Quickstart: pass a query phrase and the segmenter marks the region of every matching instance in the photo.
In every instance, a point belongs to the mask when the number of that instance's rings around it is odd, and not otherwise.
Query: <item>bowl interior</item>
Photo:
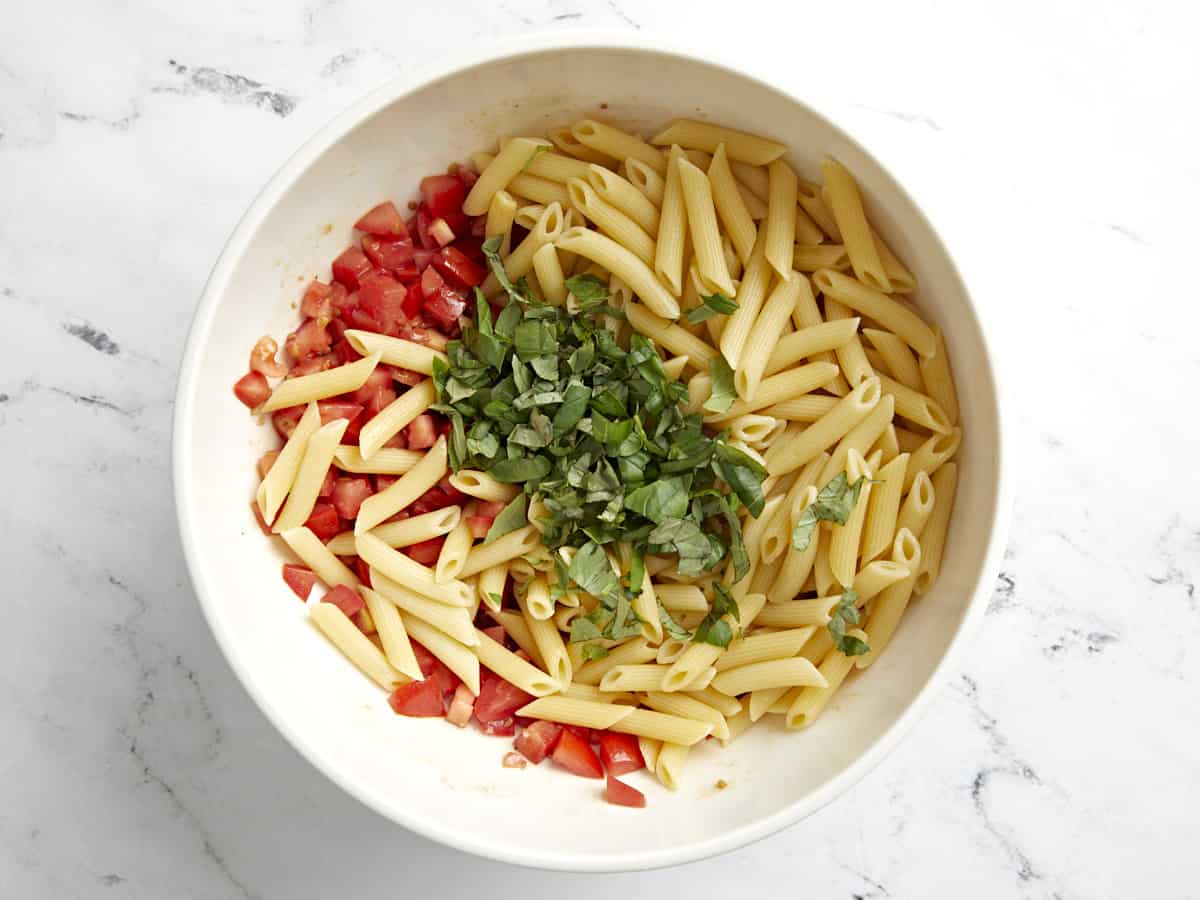
[[[200,596],[220,642],[251,693],[295,745],[352,793],[398,822],[463,849],[521,863],[576,869],[618,869],[679,862],[736,846],[812,811],[851,783],[886,750],[890,732],[930,680],[970,609],[983,569],[998,502],[997,405],[984,340],[960,278],[924,217],[881,167],[847,136],[795,100],[745,76],[692,59],[643,50],[584,47],[530,53],[479,64],[404,94],[377,95],[375,111],[347,130],[344,116],[298,155],[256,203],[218,266],[197,319],[182,377],[178,411],[177,481],[183,537]],[[636,813],[601,803],[600,783],[573,777],[548,765],[520,771],[500,767],[509,742],[434,721],[393,716],[382,693],[325,643],[279,576],[284,553],[259,533],[247,506],[255,488],[254,460],[276,442],[269,425],[257,426],[231,394],[232,383],[245,371],[248,350],[261,334],[283,335],[295,325],[297,301],[308,278],[327,277],[330,260],[352,240],[352,221],[383,197],[407,203],[421,178],[507,134],[534,133],[590,115],[646,130],[679,115],[702,117],[769,134],[791,146],[789,161],[814,181],[825,153],[846,163],[862,184],[871,219],[924,285],[919,304],[945,331],[958,380],[965,433],[958,503],[942,577],[935,590],[914,605],[889,651],[869,672],[846,685],[816,725],[805,733],[787,733],[775,722],[762,722],[726,750],[710,741],[692,751],[682,789],[671,794],[640,773],[629,780],[650,793],[649,808]]]

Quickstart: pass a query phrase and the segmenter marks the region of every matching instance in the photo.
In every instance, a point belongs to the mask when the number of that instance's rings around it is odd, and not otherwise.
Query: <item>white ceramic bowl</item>
[[[336,783],[383,815],[432,839],[481,855],[526,865],[581,871],[625,870],[682,863],[741,846],[807,816],[844,791],[880,760],[929,701],[968,625],[982,611],[1000,557],[1006,512],[999,399],[986,338],[956,266],[925,216],[875,159],[840,129],[789,94],[730,68],[623,36],[610,40],[556,37],[528,41],[379,89],[322,129],[277,173],[247,212],[215,266],[195,318],[182,367],[175,420],[174,477],[182,542],[201,604],[220,645],[250,694],[290,742]],[[638,812],[603,804],[599,782],[574,777],[550,765],[511,771],[499,763],[510,742],[430,720],[394,716],[383,693],[348,664],[308,623],[303,608],[280,578],[281,548],[260,534],[247,507],[255,486],[254,460],[276,440],[269,427],[257,427],[230,391],[259,335],[283,335],[295,325],[297,299],[307,279],[327,276],[330,260],[351,241],[356,217],[384,197],[406,202],[421,178],[507,134],[534,133],[601,111],[605,118],[648,129],[678,115],[699,116],[772,136],[790,146],[789,162],[811,178],[825,153],[844,161],[862,184],[874,223],[926,287],[920,303],[944,330],[958,379],[965,433],[958,501],[940,582],[909,613],[891,648],[871,670],[845,687],[813,729],[797,734],[763,722],[726,750],[711,742],[692,751],[682,789],[672,794],[638,773],[629,780],[648,792],[648,807]]]

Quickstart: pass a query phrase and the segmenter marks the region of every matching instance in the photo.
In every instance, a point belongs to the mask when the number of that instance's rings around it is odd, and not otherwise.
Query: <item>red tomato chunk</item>
[[[586,741],[568,729],[563,729],[557,745],[550,756],[556,763],[576,775],[592,778],[603,778],[604,774],[600,761]]]
[[[363,501],[373,493],[369,479],[365,476],[357,477],[344,477],[336,479],[332,496],[332,503],[340,518],[350,520],[356,518]]]
[[[430,414],[424,413],[415,418],[405,429],[407,447],[414,450],[427,449],[435,444],[437,438],[434,419]]]
[[[620,781],[611,775],[609,775],[606,782],[605,799],[610,803],[616,805],[639,808],[644,808],[646,803],[644,794],[636,789]]]
[[[514,748],[532,763],[538,764],[555,750],[563,730],[561,726],[555,723],[539,720],[525,727],[514,742]]]
[[[301,301],[300,310],[302,315],[307,318],[331,318],[333,308],[333,293],[330,286],[318,280],[314,279],[308,286]]]
[[[360,287],[362,282],[373,270],[371,262],[359,248],[353,246],[348,248],[334,260],[331,267],[334,279],[342,284],[351,291],[357,291]]]
[[[317,503],[305,524],[322,542],[328,541],[341,531],[340,522],[336,511],[332,505],[327,503]]]
[[[282,570],[283,579],[302,601],[306,601],[316,581],[316,575],[308,568],[294,564],[284,564]]]
[[[407,237],[407,231],[400,213],[390,200],[374,207],[365,214],[355,223],[354,227],[359,230],[374,235],[396,237]]]
[[[468,516],[466,519],[467,526],[471,534],[472,538],[477,539],[485,538],[491,527],[494,520],[490,517],[474,516]]]
[[[432,175],[422,179],[420,186],[424,207],[428,209],[431,218],[446,218],[461,214],[461,208],[467,193],[467,188],[463,181],[455,175]]]
[[[447,246],[433,255],[432,264],[448,282],[459,288],[470,288],[482,284],[487,274],[486,269],[472,260],[461,250],[454,246]]]
[[[599,736],[600,755],[605,768],[609,775],[621,775],[642,769],[645,765],[637,738],[631,735],[608,732],[601,732]]]
[[[503,767],[522,769],[526,767],[527,763],[525,758],[518,753],[509,751],[511,752],[506,753],[502,760]]]
[[[259,372],[249,372],[234,384],[234,393],[240,402],[253,409],[264,403],[271,394],[271,390],[265,377]]]
[[[443,697],[436,681],[428,678],[421,681],[415,681],[397,688],[389,697],[389,703],[396,714],[413,717],[439,717],[445,714]]]
[[[437,560],[445,540],[444,535],[403,548],[403,552],[413,560],[427,566],[432,566]]]
[[[498,722],[512,718],[516,710],[535,699],[531,695],[494,674],[489,670],[481,669],[481,679],[480,692],[475,704],[474,712],[477,720],[484,725],[490,722]]]
[[[364,608],[364,600],[358,592],[346,585],[338,585],[333,588],[322,598],[322,602],[330,603],[336,606],[348,617],[355,617]]]
[[[327,320],[319,319],[307,319],[302,325],[289,335],[285,342],[285,355],[292,361],[304,360],[310,357],[327,353],[331,346],[331,338],[326,328]]]
[[[468,687],[464,684],[459,684],[456,689],[448,711],[446,717],[449,722],[459,727],[465,727],[472,716],[475,698]]]

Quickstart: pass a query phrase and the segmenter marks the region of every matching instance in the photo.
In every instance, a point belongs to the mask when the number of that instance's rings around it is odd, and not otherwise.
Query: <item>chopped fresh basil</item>
[[[720,294],[716,294],[701,298],[701,304],[688,312],[686,316],[688,322],[692,324],[698,324],[717,314],[727,315],[731,314],[739,308],[737,302]]]
[[[851,485],[845,472],[841,472],[820,490],[815,501],[802,512],[793,531],[792,545],[795,550],[803,552],[807,550],[816,527],[820,521],[828,521],[841,525],[846,524],[856,504],[863,485],[867,480],[865,476],[861,476]]]
[[[687,630],[677,623],[660,600],[658,603],[658,612],[660,621],[663,627],[664,633],[670,638],[681,641],[688,641],[691,636]]]
[[[734,385],[734,372],[722,354],[718,353],[710,361],[711,387],[711,394],[708,400],[702,405],[707,412],[722,413],[729,411],[736,399],[736,391]]]
[[[606,658],[609,652],[606,648],[599,644],[591,643],[593,644],[585,644],[582,648],[582,657],[588,661]]]
[[[834,640],[834,647],[847,656],[855,656],[867,653],[870,648],[866,642],[855,636],[846,634],[846,625],[857,625],[861,619],[857,604],[857,593],[848,587],[843,593],[838,603],[833,609],[827,627]]]
[[[582,274],[566,279],[565,286],[578,302],[582,311],[595,306],[608,303],[611,295],[608,284],[596,276],[589,274]]]
[[[726,617],[730,617],[735,621],[740,621],[740,611],[736,602],[723,585],[714,582],[712,604],[709,612],[698,626],[692,640],[698,643],[707,643],[721,647],[728,647],[734,636],[733,629]]]
[[[502,536],[523,527],[527,524],[526,511],[526,496],[522,491],[496,516],[488,532],[483,543],[488,544]]]

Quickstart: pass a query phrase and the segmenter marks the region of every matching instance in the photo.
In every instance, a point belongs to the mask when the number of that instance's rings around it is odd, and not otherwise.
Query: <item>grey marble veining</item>
[[[1199,766],[1196,762],[1200,552],[1200,430],[1191,393],[1200,380],[1193,250],[1200,185],[1196,11],[1131,3],[842,4],[814,9],[745,3],[536,0],[430,5],[314,0],[308,3],[100,4],[71,1],[10,9],[0,41],[0,455],[7,478],[0,513],[0,558],[7,618],[0,645],[0,897],[293,898],[566,893],[582,898],[690,891],[845,898],[1196,896]],[[847,123],[927,207],[968,269],[1008,351],[1017,443],[1017,499],[1011,541],[984,620],[963,666],[901,747],[847,795],[801,824],[748,849],[679,870],[599,878],[528,872],[467,857],[397,829],[341,793],[294,753],[253,707],[217,651],[193,599],[175,534],[168,458],[175,373],[191,314],[211,264],[248,201],[284,158],[320,124],[382,80],[494,35],[594,26],[669,34],[702,47],[726,39],[778,64],[778,77]]]

